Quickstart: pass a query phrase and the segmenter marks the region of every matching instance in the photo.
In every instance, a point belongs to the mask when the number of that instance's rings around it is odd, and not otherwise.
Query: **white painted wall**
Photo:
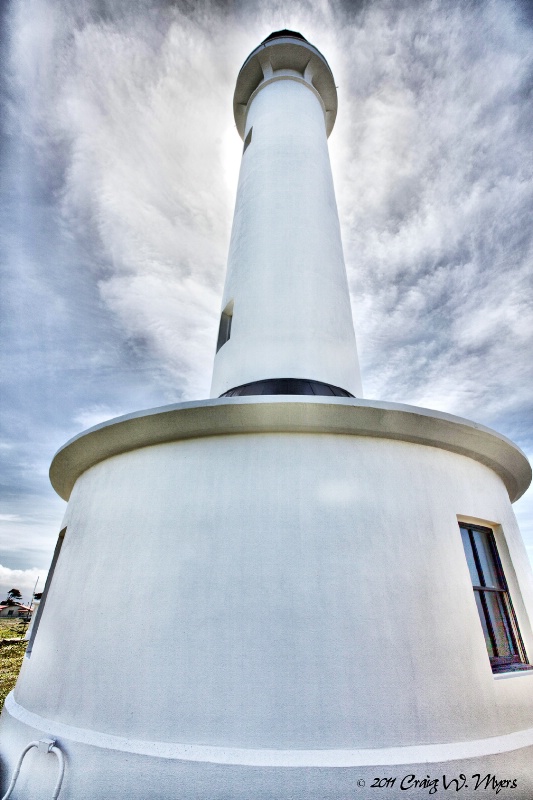
[[[531,572],[504,484],[491,469],[464,455],[410,442],[356,435],[286,431],[210,436],[158,444],[107,458],[84,472],[74,486],[64,521],[67,531],[30,660],[26,660],[12,700],[1,720],[2,756],[11,767],[24,744],[45,734],[55,736],[68,754],[68,780],[62,800],[108,797],[195,797],[260,796],[334,798],[362,776],[371,777],[378,765],[392,763],[396,774],[407,774],[405,764],[419,764],[425,777],[431,760],[437,773],[512,768],[522,782],[516,800],[529,800],[533,785],[525,783],[533,751],[533,673],[495,678],[491,671],[458,528],[457,517],[471,518],[496,527],[501,555],[527,652],[533,654],[531,619],[525,607],[533,597]],[[144,635],[146,594],[161,582],[174,587],[172,597],[150,621],[149,642]],[[21,785],[28,800],[39,797],[54,767],[32,755],[38,791],[31,789],[31,770]],[[102,586],[116,614],[101,616],[99,609]],[[329,404],[306,401],[310,406],[343,411],[347,401]],[[384,427],[390,431],[394,412],[380,409]],[[267,415],[292,403],[263,403]],[[150,795],[146,776],[157,779],[157,794]],[[203,411],[207,420],[217,411],[210,401]],[[77,597],[71,608],[63,599]]]
[[[215,358],[211,396],[217,396],[238,385],[268,378],[307,378],[339,386],[360,397],[362,393],[347,281],[328,151],[323,107],[317,93],[301,80],[288,78],[265,84],[251,100],[246,123],[246,133],[253,127],[252,141],[243,156],[238,187],[222,309],[234,301],[231,339],[220,349]]]
[[[457,514],[501,524],[518,570],[526,574],[526,558],[518,544],[516,523],[502,482],[488,468],[462,456],[415,444],[338,435],[266,434],[213,437],[151,447],[114,457],[90,469],[76,482],[66,519],[67,532],[32,653],[16,690],[16,701],[36,713],[83,727],[137,738],[244,747],[303,748],[385,747],[496,736],[533,725],[533,676],[496,681],[491,671],[457,525]],[[145,597],[161,581],[175,588],[171,602],[164,604],[150,625],[150,658],[145,658]],[[513,596],[527,650],[533,656],[532,630],[515,584]],[[100,615],[102,586],[114,615]],[[78,598],[74,607],[63,602],[68,596]]]

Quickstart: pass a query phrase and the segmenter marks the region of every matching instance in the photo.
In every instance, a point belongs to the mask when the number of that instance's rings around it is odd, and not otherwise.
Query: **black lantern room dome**
[[[297,32],[287,29],[276,31],[273,32],[260,43],[264,44],[267,42],[277,38],[281,38],[290,37],[299,39],[305,42],[309,42],[301,33]]]

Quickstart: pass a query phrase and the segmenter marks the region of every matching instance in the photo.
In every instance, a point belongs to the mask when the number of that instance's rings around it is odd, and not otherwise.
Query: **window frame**
[[[25,654],[26,658],[30,658],[42,616],[43,611],[61,551],[67,530],[67,525],[59,533],[50,567],[47,576],[44,589],[42,594],[40,603],[35,613],[35,619],[31,628],[30,636]]]
[[[221,313],[218,335],[217,340],[216,353],[228,342],[231,337],[231,333],[233,318],[233,311],[234,303],[232,299]]]
[[[467,564],[469,564],[468,554],[463,538],[463,530],[467,535],[479,582],[475,584],[469,565],[468,568],[482,630],[485,636],[488,657],[494,674],[527,670],[532,670],[533,666],[529,663],[499,553],[493,528],[483,525],[458,520],[462,543]],[[499,598],[498,608],[511,655],[499,655],[500,646],[494,623],[497,619],[489,607],[487,598],[491,594]],[[486,536],[488,551],[484,548],[484,556],[491,559],[487,563],[488,571],[492,570],[496,578],[497,586],[490,586],[490,576],[486,575],[474,533],[476,531]],[[493,652],[492,656],[487,642],[487,634]]]

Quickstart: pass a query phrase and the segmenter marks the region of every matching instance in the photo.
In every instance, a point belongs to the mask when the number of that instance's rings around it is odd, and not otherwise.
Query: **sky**
[[[0,160],[0,241],[2,273],[0,599],[15,585],[28,600],[38,577],[41,590],[66,505],[48,484],[48,467],[55,451],[72,436],[100,421],[136,410],[208,396],[242,144],[234,126],[232,101],[235,80],[244,59],[271,31],[287,28],[299,31],[326,56],[338,84],[339,114],[329,142],[365,397],[423,406],[463,416],[498,430],[533,457],[533,159],[532,148],[533,10],[528,3],[515,0],[425,0],[219,2],[142,0],[6,0],[0,4],[1,99]],[[528,552],[533,563],[533,490],[514,505]]]

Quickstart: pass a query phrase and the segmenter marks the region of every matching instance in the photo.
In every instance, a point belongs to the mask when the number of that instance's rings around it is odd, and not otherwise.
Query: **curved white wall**
[[[328,151],[323,107],[316,93],[301,80],[287,78],[263,85],[250,102],[245,132],[253,128],[252,139],[243,156],[239,181],[222,308],[234,301],[231,339],[218,352],[215,358],[211,395],[217,396],[238,385],[262,379],[291,377],[312,379],[341,387],[360,397],[362,393],[347,281]]]
[[[356,780],[365,779],[368,788],[357,787],[361,800],[373,797],[370,780],[378,774],[499,772],[518,778],[517,800],[529,800],[533,786],[533,672],[495,677],[491,670],[458,528],[458,516],[490,524],[494,529],[527,653],[533,655],[533,637],[527,609],[533,607],[532,575],[502,478],[478,460],[437,446],[345,432],[348,412],[362,432],[379,419],[386,437],[418,418],[408,436],[446,437],[453,418],[406,407],[370,407],[368,401],[249,402],[211,401],[150,412],[98,427],[67,445],[56,457],[64,469],[76,472],[85,458],[94,459],[107,439],[124,448],[134,434],[155,424],[166,441],[108,457],[81,473],[74,486],[64,521],[67,530],[32,651],[1,719],[3,786],[24,745],[43,736],[56,738],[68,757],[62,800],[247,797],[331,800],[352,791]],[[55,759],[35,752],[29,756],[17,790],[29,800],[37,800],[54,781]],[[526,461],[509,442],[471,425],[480,454],[493,436],[494,450],[518,478]],[[324,432],[273,432],[276,412],[285,428],[296,405],[302,420],[323,416]],[[248,408],[262,433],[238,433],[238,419],[249,428]],[[468,423],[457,419],[458,437],[468,443]],[[210,428],[219,420],[220,435],[201,435]],[[186,438],[176,440],[179,415]],[[478,800],[472,787],[461,796]]]
[[[504,485],[491,470],[463,456],[416,444],[329,434],[252,434],[215,437],[154,446],[108,459],[87,471],[76,483],[64,524],[69,526],[33,650],[14,693],[18,703],[37,714],[77,726],[134,738],[241,747],[280,748],[330,748],[383,747],[476,739],[504,734],[533,726],[533,675],[496,680],[491,672],[457,524],[457,514],[501,524],[516,566],[506,569],[527,650],[533,656],[533,639],[514,573],[528,572]],[[173,587],[169,598],[160,587]]]

